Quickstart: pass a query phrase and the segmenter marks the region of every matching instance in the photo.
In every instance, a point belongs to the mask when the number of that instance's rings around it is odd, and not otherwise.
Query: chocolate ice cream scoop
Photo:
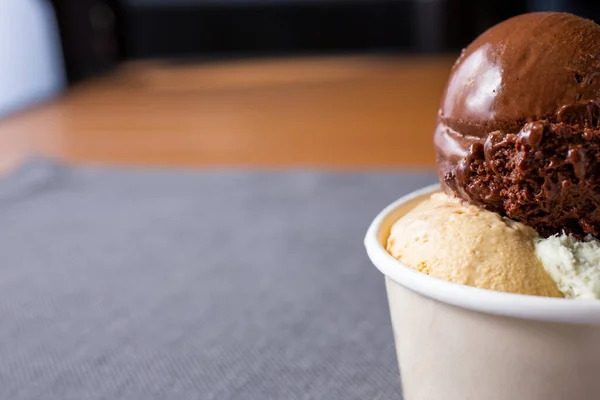
[[[453,67],[440,109],[435,137],[439,174],[445,190],[469,202],[526,223],[545,236],[564,231],[580,235],[600,235],[600,24],[570,14],[549,12],[525,14],[507,20],[487,30],[465,49]]]

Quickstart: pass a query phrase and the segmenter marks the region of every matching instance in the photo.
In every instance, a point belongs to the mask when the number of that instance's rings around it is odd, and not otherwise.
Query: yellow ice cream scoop
[[[563,297],[556,282],[552,279],[537,255],[535,243],[538,236],[535,230],[525,225],[472,205],[465,204],[442,193],[435,193],[406,214],[394,224],[387,242],[387,251],[394,257],[408,266],[426,274],[457,283],[487,289],[505,292],[554,297]]]

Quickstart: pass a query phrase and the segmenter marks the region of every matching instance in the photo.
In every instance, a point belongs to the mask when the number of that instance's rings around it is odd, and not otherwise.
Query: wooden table
[[[432,165],[434,158],[431,137],[439,101],[453,57],[429,58],[399,58],[378,56],[357,57],[278,59],[185,65],[151,62],[126,64],[110,75],[74,87],[60,98],[0,121],[0,169],[9,168],[29,154],[41,154],[72,162],[153,165],[316,166],[350,168]]]

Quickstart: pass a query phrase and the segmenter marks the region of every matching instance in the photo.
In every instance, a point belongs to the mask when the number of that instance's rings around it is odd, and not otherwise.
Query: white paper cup
[[[401,216],[429,195],[440,189],[437,184],[409,194],[386,207],[373,221],[365,237],[366,250],[372,262],[385,276],[392,323],[405,400],[600,400],[600,301],[551,298],[496,292],[452,283],[415,271],[395,259],[386,252],[385,245],[392,225]]]

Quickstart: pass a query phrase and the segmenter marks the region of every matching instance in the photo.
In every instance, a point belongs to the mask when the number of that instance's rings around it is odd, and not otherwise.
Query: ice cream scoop
[[[545,12],[526,14],[509,19],[487,30],[465,49],[453,67],[441,104],[434,138],[439,176],[445,191],[471,203],[529,225],[545,236],[566,232],[582,237],[588,234],[600,237],[600,24],[566,13]]]
[[[407,265],[423,273],[453,282],[481,288],[507,292],[542,296],[559,297],[563,296],[555,282],[544,268],[536,254],[535,239],[539,236],[533,229],[495,213],[470,205],[463,204],[455,198],[451,198],[442,193],[437,193],[421,203],[398,220],[392,227],[387,243],[387,249],[390,254]]]
[[[550,237],[545,239],[541,238],[536,239],[536,252],[544,267],[556,283],[561,291],[566,297],[577,298],[600,299],[600,241],[588,236],[582,240],[578,240],[571,236],[563,234]]]

